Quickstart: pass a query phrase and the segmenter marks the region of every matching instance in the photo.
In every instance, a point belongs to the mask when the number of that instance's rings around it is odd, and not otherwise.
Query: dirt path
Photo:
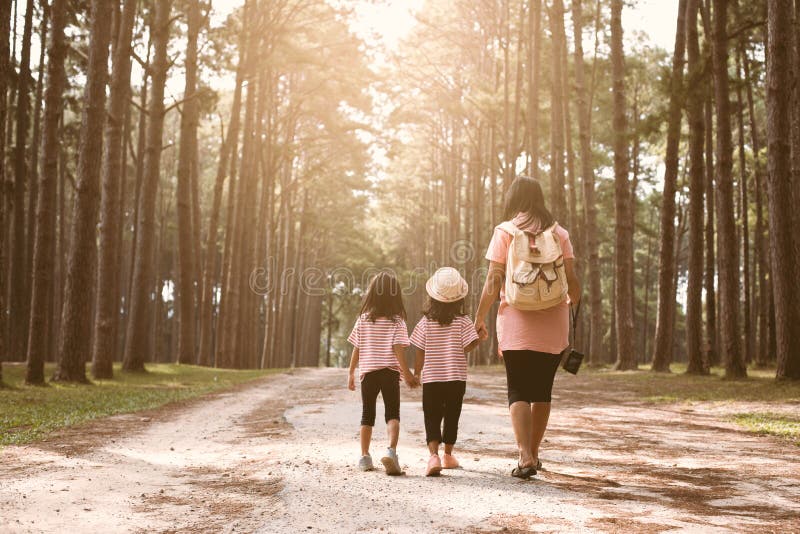
[[[720,416],[731,406],[642,404],[623,392],[597,388],[597,381],[559,375],[550,430],[542,457],[546,469],[532,482],[517,481],[507,474],[513,464],[512,438],[504,403],[504,377],[494,372],[473,373],[462,418],[459,447],[463,469],[436,479],[426,479],[420,392],[403,389],[402,432],[398,455],[408,475],[391,478],[381,472],[359,473],[352,466],[357,458],[358,393],[346,392],[344,371],[320,369],[275,376],[237,390],[151,413],[108,418],[50,438],[46,443],[0,450],[0,532],[178,532],[520,532],[607,531],[800,532],[800,467],[797,446],[743,432]],[[373,456],[379,456],[383,447],[383,423],[377,424]]]

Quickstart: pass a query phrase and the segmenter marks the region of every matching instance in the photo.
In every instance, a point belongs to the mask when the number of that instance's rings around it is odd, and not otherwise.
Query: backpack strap
[[[496,227],[514,236],[521,230],[510,221],[505,221]]]

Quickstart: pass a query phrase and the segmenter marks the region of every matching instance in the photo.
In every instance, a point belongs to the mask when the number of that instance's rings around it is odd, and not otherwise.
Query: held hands
[[[409,372],[408,371],[404,373],[404,380],[407,386],[412,389],[419,386],[419,380],[413,375]]]
[[[477,333],[480,340],[483,341],[487,340],[489,336],[487,326],[486,328],[485,320],[481,319],[476,319],[474,325]]]
[[[351,372],[349,375],[348,384],[348,389],[351,391],[355,391],[355,377],[354,373]]]

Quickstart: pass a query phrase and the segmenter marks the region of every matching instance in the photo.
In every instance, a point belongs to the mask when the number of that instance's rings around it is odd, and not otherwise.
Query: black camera
[[[584,358],[584,354],[572,349],[568,349],[565,353],[565,357],[562,362],[562,366],[564,370],[574,375],[577,374]]]

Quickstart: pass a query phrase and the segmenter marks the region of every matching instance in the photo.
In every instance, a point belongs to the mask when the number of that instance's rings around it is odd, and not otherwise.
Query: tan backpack
[[[557,222],[534,236],[535,241],[531,247],[529,235],[510,222],[505,222],[498,227],[511,235],[512,240],[507,253],[505,287],[505,300],[511,306],[520,310],[531,311],[548,309],[561,303],[566,299],[568,288],[563,253],[559,236],[556,231]]]

